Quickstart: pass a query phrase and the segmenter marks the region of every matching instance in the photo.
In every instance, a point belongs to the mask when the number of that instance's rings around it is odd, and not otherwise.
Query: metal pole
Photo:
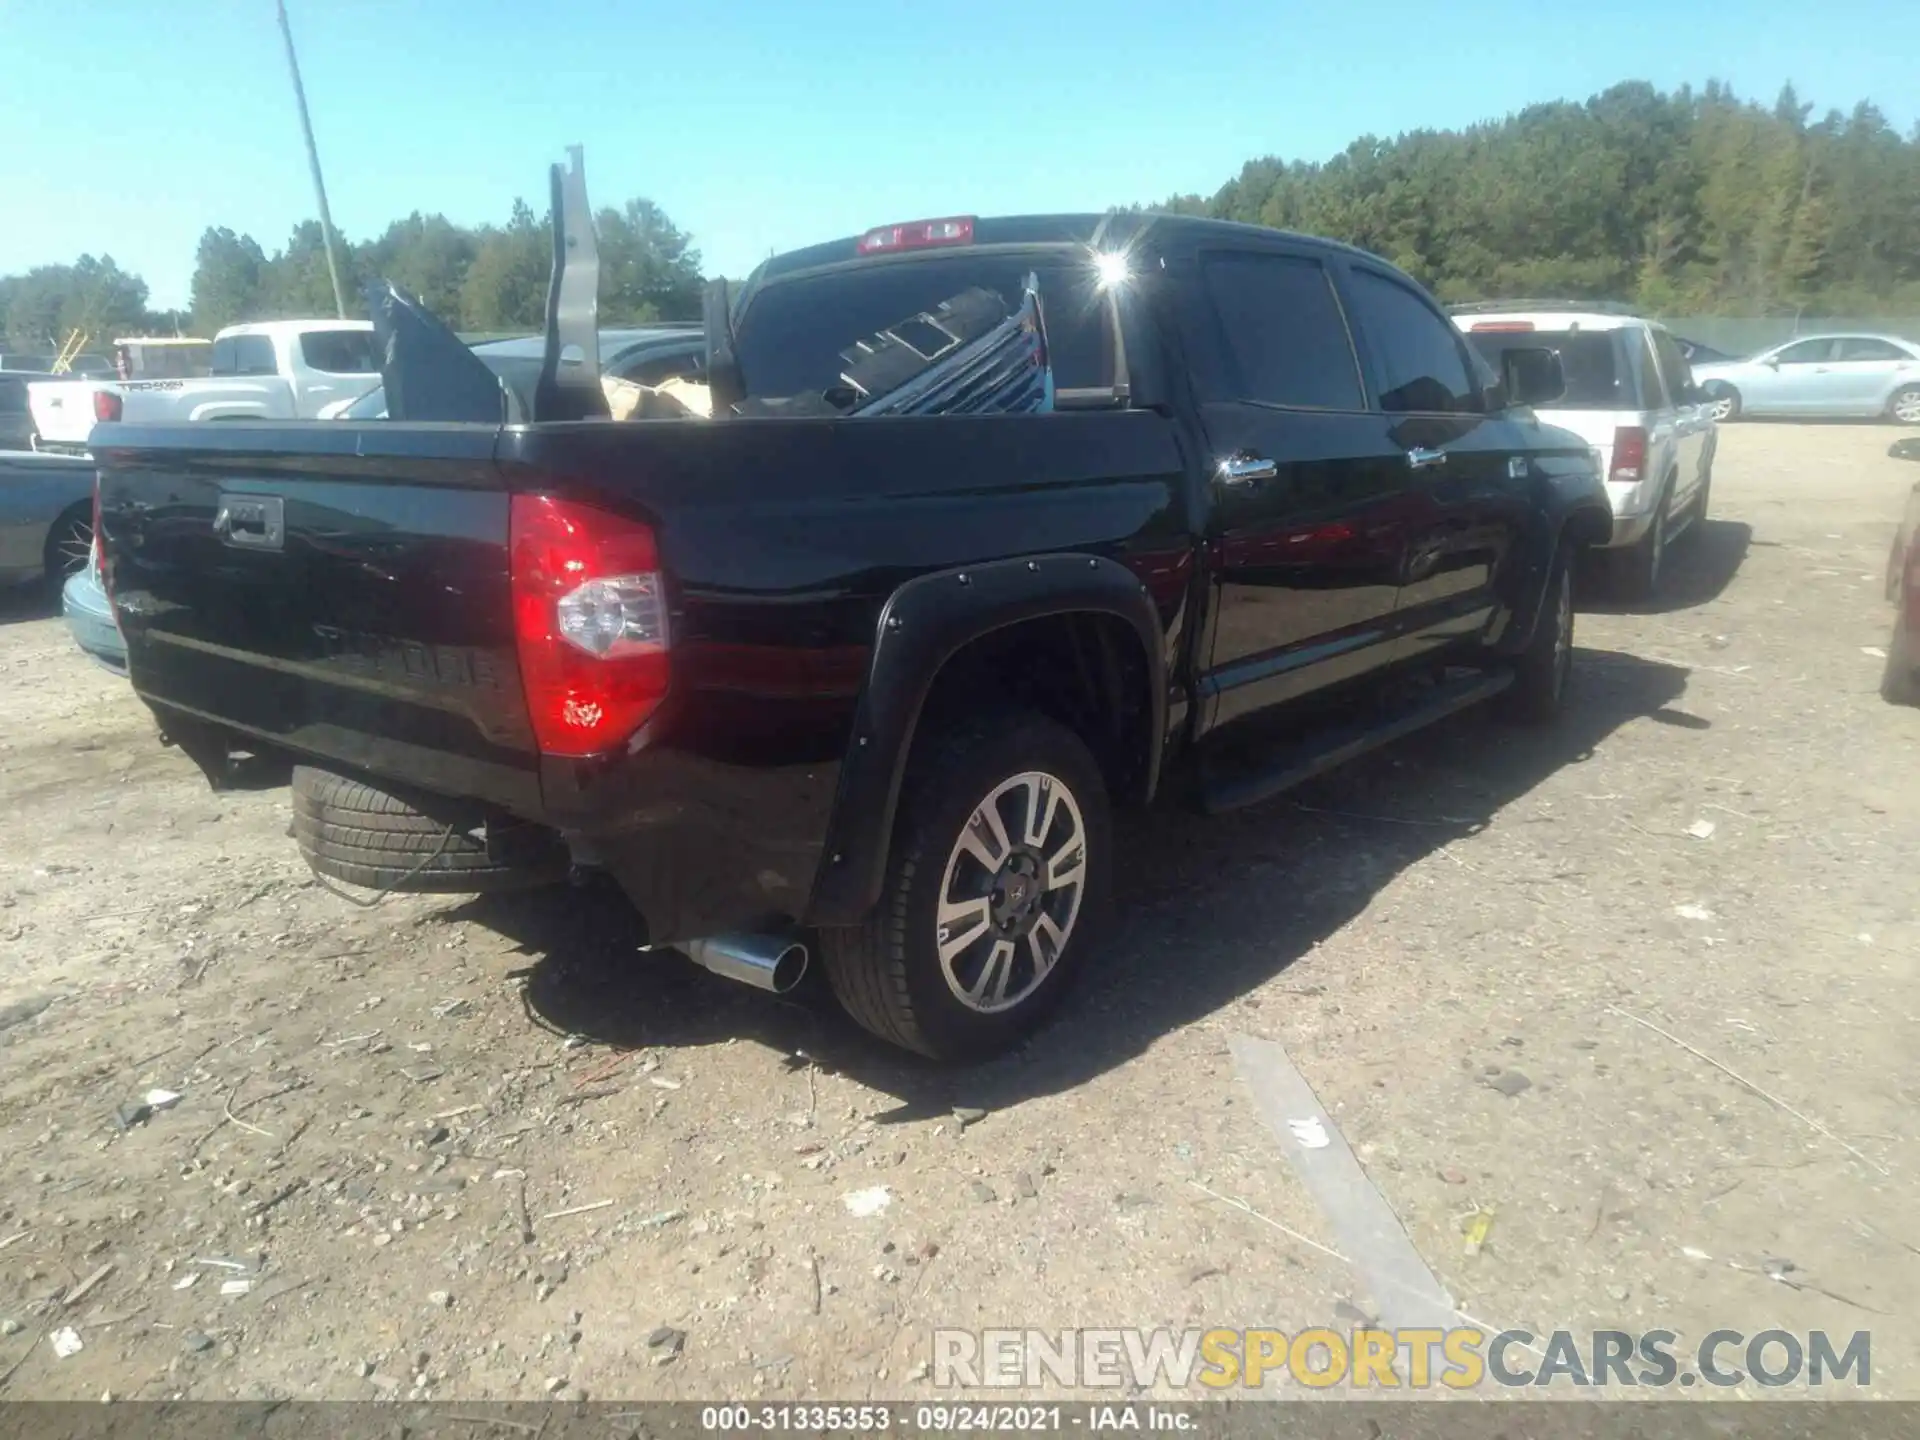
[[[276,0],[279,24],[282,32],[320,214],[326,259],[338,317],[345,319],[346,310],[336,255],[336,238],[330,215],[321,169],[284,0]]]

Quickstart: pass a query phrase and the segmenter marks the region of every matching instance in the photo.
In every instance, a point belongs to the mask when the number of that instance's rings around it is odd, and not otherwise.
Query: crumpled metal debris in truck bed
[[[842,351],[841,385],[827,395],[747,399],[732,408],[738,416],[853,416],[1018,413],[1045,413],[1054,409],[1054,384],[1036,276],[1028,275],[1020,303],[1010,316],[1000,295],[986,288],[969,289],[928,310],[889,326]]]
[[[857,415],[1036,413],[1053,409],[1054,389],[1035,277],[1029,277],[1020,305],[1011,316],[1003,315],[1004,302],[992,290],[969,290],[924,313],[893,325],[841,353],[847,367],[841,378],[860,396],[851,413]]]

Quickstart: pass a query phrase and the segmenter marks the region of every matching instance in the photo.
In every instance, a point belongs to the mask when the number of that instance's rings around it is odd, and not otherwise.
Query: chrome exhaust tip
[[[789,937],[751,934],[730,934],[689,941],[678,947],[695,963],[713,973],[774,994],[784,994],[795,988],[805,975],[811,958],[805,944]]]

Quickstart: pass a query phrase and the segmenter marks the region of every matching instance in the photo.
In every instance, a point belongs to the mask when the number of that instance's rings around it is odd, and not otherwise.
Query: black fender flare
[[[932,572],[906,582],[889,598],[878,620],[868,672],[857,710],[806,918],[811,925],[849,925],[861,922],[879,898],[902,784],[923,706],[942,667],[967,643],[1015,623],[1057,615],[1091,613],[1117,617],[1135,630],[1146,658],[1151,710],[1146,789],[1150,798],[1159,770],[1166,725],[1166,664],[1161,623],[1145,586],[1131,570],[1109,558],[1072,554],[1050,554]]]
[[[1531,641],[1544,608],[1552,561],[1564,539],[1581,548],[1603,545],[1612,537],[1613,515],[1604,487],[1595,476],[1555,476],[1548,481],[1543,495],[1520,539],[1526,558],[1513,569],[1507,596],[1512,619],[1495,647],[1495,653],[1508,657],[1522,652]]]

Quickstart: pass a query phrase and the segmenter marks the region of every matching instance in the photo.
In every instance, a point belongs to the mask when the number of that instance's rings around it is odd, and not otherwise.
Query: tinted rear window
[[[1581,410],[1637,410],[1641,408],[1631,372],[1622,363],[1615,344],[1616,335],[1624,332],[1602,331],[1537,331],[1527,332],[1470,332],[1467,338],[1497,374],[1501,372],[1503,353],[1510,348],[1547,348],[1559,352],[1566,382],[1566,397],[1542,408]]]
[[[301,352],[306,365],[316,371],[335,374],[364,374],[377,372],[378,368],[373,359],[372,332],[357,330],[307,332],[300,337]]]
[[[749,298],[738,329],[737,356],[749,396],[775,398],[822,392],[840,383],[840,352],[859,340],[929,309],[970,288],[983,287],[999,293],[1010,315],[1020,301],[1025,275],[1037,272],[1056,385],[1060,389],[1102,388],[1114,384],[1110,308],[1095,289],[1092,265],[1060,258],[1006,257],[956,254],[903,262],[882,263],[771,284]]]

